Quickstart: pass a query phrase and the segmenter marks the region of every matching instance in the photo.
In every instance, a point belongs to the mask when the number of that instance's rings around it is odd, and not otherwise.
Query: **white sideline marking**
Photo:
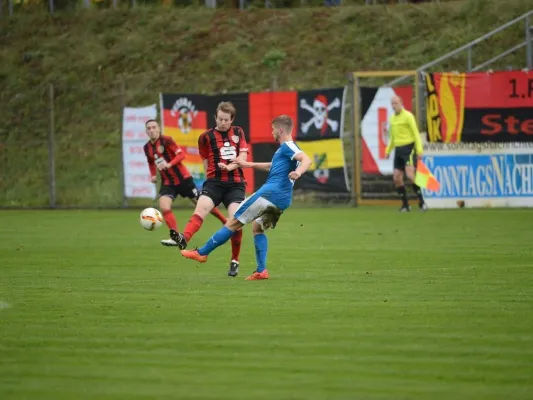
[[[10,308],[10,304],[6,303],[7,302],[0,301],[0,310]]]

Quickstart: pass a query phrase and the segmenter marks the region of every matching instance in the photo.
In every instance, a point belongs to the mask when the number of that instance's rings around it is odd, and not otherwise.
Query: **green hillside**
[[[141,7],[133,10],[95,10],[75,13],[41,14],[20,14],[0,20],[0,114],[4,122],[0,127],[0,168],[2,172],[0,205],[48,205],[48,160],[47,137],[50,127],[50,111],[54,113],[54,121],[58,204],[120,205],[121,201],[120,181],[120,113],[122,105],[143,105],[157,101],[158,91],[207,92],[261,90],[271,88],[275,76],[279,88],[309,88],[345,84],[347,72],[352,70],[407,69],[414,68],[495,28],[532,8],[530,0],[468,0],[415,6],[361,6],[283,10],[257,10],[245,12],[196,8]],[[523,40],[523,26],[516,27],[474,50],[474,65]],[[518,52],[495,67],[524,66],[524,52]],[[466,69],[466,55],[443,65],[438,69]],[[54,85],[54,108],[50,110],[50,82]]]

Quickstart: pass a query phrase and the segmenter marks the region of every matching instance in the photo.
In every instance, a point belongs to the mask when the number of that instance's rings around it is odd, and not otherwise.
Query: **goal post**
[[[397,199],[390,193],[377,193],[370,196],[363,196],[363,175],[370,176],[378,181],[381,176],[385,183],[391,182],[392,170],[392,161],[380,159],[378,152],[382,157],[384,138],[378,117],[368,116],[369,112],[380,114],[381,121],[391,111],[390,99],[395,93],[394,88],[401,89],[396,86],[391,87],[385,82],[393,78],[403,77],[410,81],[411,92],[408,86],[403,86],[400,96],[406,104],[408,99],[410,104],[405,107],[412,110],[420,127],[421,101],[419,90],[420,79],[419,72],[415,70],[396,70],[394,71],[360,71],[352,72],[349,86],[352,93],[352,157],[351,168],[352,183],[350,188],[354,206],[369,204],[385,204],[393,202],[397,204]],[[365,116],[367,116],[364,127],[361,125]],[[370,98],[373,94],[377,95],[374,99]],[[387,163],[390,163],[390,173],[388,169]],[[364,82],[370,83],[365,87]],[[371,175],[375,169],[375,176]],[[361,90],[365,90],[364,95]],[[376,147],[378,141],[380,145]]]

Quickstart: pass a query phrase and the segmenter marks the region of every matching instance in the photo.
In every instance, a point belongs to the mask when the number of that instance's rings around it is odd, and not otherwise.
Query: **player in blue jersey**
[[[312,161],[292,140],[293,120],[288,116],[282,115],[275,118],[272,122],[272,133],[274,138],[280,145],[273,157],[272,162],[266,163],[255,163],[237,159],[233,161],[242,168],[254,168],[269,171],[267,180],[258,191],[241,203],[234,216],[229,218],[225,226],[214,234],[203,247],[195,250],[182,250],[181,254],[185,257],[203,263],[207,261],[207,257],[213,250],[227,242],[235,232],[239,230],[246,224],[253,222],[253,230],[257,264],[256,271],[246,280],[260,280],[269,278],[266,262],[268,244],[265,231],[270,228],[275,228],[281,213],[291,205],[294,182],[311,166]]]

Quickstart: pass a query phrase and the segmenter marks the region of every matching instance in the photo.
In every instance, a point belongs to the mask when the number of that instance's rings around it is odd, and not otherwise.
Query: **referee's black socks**
[[[408,207],[408,204],[407,193],[404,185],[397,187],[397,191],[399,195],[400,195],[402,199],[402,203],[403,207]]]
[[[420,187],[414,183],[412,185],[415,192],[418,198],[419,204],[423,204],[424,202],[423,195],[422,197],[422,192]]]

